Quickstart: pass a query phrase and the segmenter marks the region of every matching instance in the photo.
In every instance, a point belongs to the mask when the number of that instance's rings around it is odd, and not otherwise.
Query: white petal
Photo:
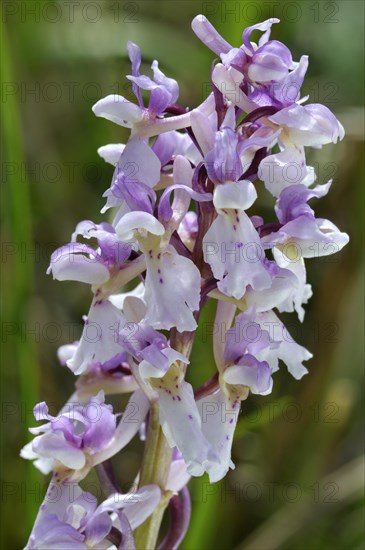
[[[126,323],[126,319],[120,311],[107,300],[100,302],[94,300],[90,308],[87,320],[84,327],[83,333],[75,353],[73,357],[67,361],[67,366],[76,374],[82,374],[91,364],[99,362],[103,363],[121,352],[122,348],[118,342],[118,332]]]
[[[228,182],[218,185],[215,189],[213,197],[213,202],[216,209],[229,209],[246,210],[254,203],[257,197],[257,192],[252,182],[245,180],[234,182]]]
[[[146,306],[143,300],[144,293],[145,291],[143,283],[139,283],[133,290],[129,292],[117,294],[109,296],[109,300],[114,306],[123,311],[127,321],[137,323],[141,321],[145,314],[146,310]]]
[[[325,219],[317,219],[316,222],[319,230],[323,233],[324,237],[322,242],[318,241],[316,242],[306,241],[299,239],[295,239],[295,241],[298,245],[303,257],[307,258],[331,255],[340,251],[349,241],[349,236],[347,233],[341,232],[337,226],[330,221]]]
[[[255,109],[257,106],[251,101],[248,98],[242,91],[239,86],[239,83],[235,81],[233,75],[235,74],[230,70],[226,69],[222,63],[218,63],[215,67],[212,73],[212,81],[223,95],[225,99],[240,107],[244,111],[248,113]]]
[[[214,323],[213,340],[213,350],[215,362],[218,369],[221,373],[223,370],[225,365],[224,356],[224,351],[226,343],[224,335],[221,331],[226,331],[230,329],[235,316],[236,309],[236,305],[222,300],[218,300],[216,314]]]
[[[97,152],[101,158],[102,158],[108,163],[114,166],[116,166],[125,147],[125,144],[108,144],[98,148]]]
[[[139,212],[128,212],[120,219],[116,227],[116,232],[120,240],[125,241],[132,240],[135,230],[145,230],[154,235],[163,235],[165,231],[164,226],[152,215],[146,212],[137,211]]]
[[[69,360],[73,356],[77,348],[77,342],[76,342],[72,344],[67,344],[59,347],[57,351],[58,360],[62,366],[65,366],[68,359]]]
[[[204,237],[203,242],[204,259],[211,267],[214,275],[221,283],[224,277],[224,285],[218,284],[218,288],[237,299],[242,298],[248,285],[258,290],[262,290],[271,286],[271,277],[263,266],[264,252],[258,234],[249,218],[245,212],[240,212],[232,217],[224,214],[219,214]]]
[[[226,369],[223,376],[224,381],[229,384],[236,385],[248,386],[252,394],[266,395],[271,394],[273,383],[268,366],[265,370],[265,381],[258,381],[258,369],[253,366],[233,365]]]
[[[177,447],[187,465],[187,469],[190,474],[196,476],[202,475],[218,457],[202,433],[201,425],[201,419],[197,407],[191,385],[184,380],[177,382],[179,384],[169,383],[165,380],[161,380],[161,388],[156,388],[159,396],[160,423],[166,438],[170,447]],[[174,387],[178,384],[178,388]]]
[[[269,311],[264,313],[260,313],[256,315],[255,320],[261,326],[263,330],[267,330],[273,340],[280,343],[279,347],[271,349],[267,348],[261,351],[257,355],[258,360],[266,360],[273,371],[278,370],[278,358],[283,361],[294,378],[299,379],[303,377],[308,372],[307,368],[303,366],[302,362],[310,359],[314,356],[305,348],[295,342],[283,324],[273,311]]]
[[[150,146],[142,140],[136,138],[129,140],[120,158],[119,163],[120,168],[133,180],[136,180],[145,184],[152,188],[159,182],[160,178],[161,162]]]
[[[291,146],[276,154],[268,156],[261,161],[258,171],[258,177],[264,182],[265,186],[274,197],[279,197],[282,190],[289,186],[302,183],[308,186],[314,182],[315,178],[314,170],[310,167],[306,167],[304,148]]]
[[[153,512],[159,503],[161,498],[161,491],[157,485],[147,485],[139,489],[125,505],[124,512],[133,530],[144,522]]]
[[[134,123],[142,121],[143,116],[143,110],[138,106],[132,103],[120,95],[112,94],[100,100],[94,105],[92,109],[95,115],[106,119],[125,127],[131,127]]]
[[[222,390],[219,391],[200,400],[197,402],[202,422],[202,427],[203,433],[214,449],[219,457],[220,461],[210,464],[208,470],[210,481],[212,483],[218,481],[224,477],[230,468],[234,469],[234,465],[231,459],[231,450],[235,428],[236,427],[240,406],[239,401],[233,408],[229,397],[224,394]]]
[[[196,110],[191,113],[191,126],[194,134],[204,155],[206,155],[214,146],[215,134],[213,129],[209,118],[198,111]]]
[[[76,281],[91,284],[103,284],[111,277],[108,269],[106,266],[96,259],[83,254],[73,254],[72,251],[59,256],[52,264],[52,270],[53,278],[62,281]]]
[[[41,473],[45,475],[49,474],[52,470],[53,458],[40,457],[40,455],[34,452],[32,448],[33,444],[33,441],[31,441],[21,449],[20,454],[21,457],[28,460],[34,460],[33,464]]]
[[[143,298],[144,290],[144,285],[141,281],[133,290],[127,292],[123,292],[118,294],[113,294],[108,297],[109,301],[116,307],[121,310],[123,310],[124,306],[125,299],[128,297],[134,297],[142,299]]]
[[[298,285],[292,287],[292,292],[284,299],[282,303],[277,306],[280,312],[289,312],[296,311],[301,322],[303,321],[305,312],[303,305],[307,303],[312,294],[312,290],[311,285],[306,283],[306,271],[303,258],[298,258],[297,261],[290,261],[284,253],[275,247],[273,249],[273,255],[276,262],[281,268],[288,269],[295,274],[298,280]]]
[[[273,279],[270,287],[257,292],[251,288],[248,288],[244,297],[246,307],[254,306],[257,312],[262,312],[277,307],[285,301],[292,294],[296,287],[296,282],[295,278],[291,279],[286,276],[281,276],[279,275]]]
[[[145,293],[144,300],[147,305],[145,321],[156,329],[164,329],[168,330],[175,326],[179,332],[195,330],[197,325],[193,315],[194,311],[198,310],[200,299],[200,272],[191,260],[179,255],[172,246],[168,246],[162,253],[154,252],[153,258],[146,254],[147,274],[145,284]]]
[[[40,456],[57,460],[69,468],[75,470],[79,470],[83,468],[86,460],[83,451],[72,446],[73,445],[64,439],[63,435],[51,432],[48,432],[33,439],[33,448]]]
[[[177,229],[188,210],[191,200],[190,195],[185,191],[181,189],[175,189],[173,201],[171,207],[173,212],[172,217],[168,224],[168,229],[171,233]],[[173,174],[174,184],[181,184],[191,188],[192,184],[193,170],[189,161],[181,155],[177,155],[174,161],[173,168]]]

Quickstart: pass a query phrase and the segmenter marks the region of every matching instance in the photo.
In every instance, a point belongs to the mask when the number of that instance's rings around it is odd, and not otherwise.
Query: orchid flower
[[[89,398],[85,403],[74,401],[72,397],[57,416],[50,415],[46,403],[40,403],[34,407],[34,415],[37,421],[46,420],[46,424],[36,428],[30,428],[30,432],[37,436],[21,450],[21,457],[35,461],[35,465],[42,473],[46,474],[53,470],[59,478],[79,481],[84,478],[92,467],[106,460],[125,447],[138,431],[148,411],[148,402],[141,390],[137,390],[131,397],[125,413],[117,426],[116,419],[111,406],[105,404],[103,392],[99,392],[97,396]]]
[[[213,141],[213,148],[204,156],[208,178],[215,184],[213,195],[213,203],[218,215],[206,233],[203,240],[204,258],[211,267],[214,277],[219,280],[218,289],[224,280],[227,294],[238,299],[242,297],[248,285],[259,290],[270,287],[271,280],[263,266],[264,252],[258,233],[245,211],[253,204],[257,197],[256,191],[251,181],[241,179],[243,169],[238,149],[238,138],[234,130],[234,113],[232,105],[228,110],[220,130],[215,133],[214,140],[209,139],[209,129],[205,128],[205,135],[208,149],[208,143]]]
[[[332,181],[324,185],[319,185],[312,189],[308,189],[303,185],[290,186],[282,191],[275,207],[276,214],[280,223],[280,228],[262,238],[262,242],[267,246],[275,246],[283,251],[288,258],[295,261],[301,257],[307,258],[332,254],[342,249],[349,241],[348,234],[341,232],[331,221],[324,219],[317,219],[313,210],[306,202],[313,198],[320,198],[326,195],[331,187]]]
[[[103,548],[111,550],[117,548],[129,548],[134,547],[133,530],[150,516],[160,501],[161,492],[157,485],[147,485],[136,491],[125,494],[114,493],[98,506],[96,496],[82,490],[77,484],[68,482],[60,482],[55,477],[49,486],[46,497],[42,505],[25,550],[57,550],[64,548],[75,550],[86,550],[90,548]]]
[[[211,468],[209,472],[211,482],[217,481],[225,476],[229,468],[234,468],[231,458],[231,450],[235,428],[237,423],[241,402],[247,398],[250,390],[253,394],[268,395],[272,389],[271,368],[267,362],[258,360],[257,356],[260,351],[276,344],[271,341],[269,333],[253,321],[254,311],[250,310],[237,316],[233,328],[228,329],[223,339],[220,330],[214,341],[214,353],[219,375],[219,389],[211,395],[205,396],[197,402],[202,419],[202,425],[203,433],[219,455],[220,461]],[[219,301],[216,318],[216,322],[219,327],[230,326],[234,316],[235,306]]]
[[[179,90],[177,82],[173,79],[166,77],[159,68],[156,60],[152,62],[153,79],[140,73],[141,56],[139,46],[129,41],[128,46],[128,54],[132,64],[132,74],[127,77],[132,83],[133,92],[137,99],[138,105],[119,95],[110,95],[98,101],[92,108],[96,116],[105,118],[117,124],[131,129],[132,137],[150,137],[161,133],[184,128],[190,125],[190,113],[161,120],[160,117],[168,106],[175,103],[178,97]],[[208,114],[213,111],[213,99],[211,95],[198,109]],[[141,90],[149,90],[150,98],[148,108],[144,107]]]
[[[184,380],[184,373],[177,363],[189,364],[189,359],[169,346],[165,336],[142,323],[137,326],[131,340],[129,331],[121,330],[121,338],[122,344],[138,364],[132,367],[134,375],[151,401],[158,401],[160,421],[162,429],[170,447],[177,447],[186,465],[190,475],[202,475],[205,471],[209,471],[213,463],[218,460],[217,456],[203,436],[201,420],[195,400],[192,386]]]
[[[200,292],[200,276],[199,271],[190,259],[179,254],[170,242],[171,236],[180,224],[187,211],[190,201],[190,196],[200,201],[211,200],[211,196],[197,193],[191,189],[192,171],[189,163],[182,157],[177,156],[174,163],[174,178],[176,183],[165,191],[160,200],[158,211],[158,219],[149,212],[127,213],[121,218],[116,227],[116,232],[121,241],[127,241],[131,239],[136,239],[145,259],[147,271],[146,275],[144,300],[147,306],[144,320],[156,329],[169,329],[175,326],[179,332],[196,330],[196,323],[193,314],[199,308]],[[169,201],[169,194],[175,190],[175,198],[171,208]],[[179,287],[175,284],[178,277],[180,281]]]

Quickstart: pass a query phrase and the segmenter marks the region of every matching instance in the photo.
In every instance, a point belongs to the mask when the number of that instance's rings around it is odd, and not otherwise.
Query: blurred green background
[[[2,346],[2,499],[3,521],[1,548],[20,549],[27,538],[47,482],[30,464],[19,459],[19,449],[30,438],[26,428],[34,424],[31,411],[35,401],[46,400],[55,412],[71,394],[74,380],[71,373],[57,365],[56,348],[80,336],[82,315],[87,312],[90,296],[87,286],[54,282],[45,273],[52,250],[68,241],[77,221],[84,219],[100,220],[101,195],[109,185],[113,169],[99,158],[95,149],[108,142],[126,142],[126,130],[93,116],[90,108],[97,99],[112,92],[128,96],[132,89],[123,76],[131,71],[126,56],[126,40],[136,41],[142,49],[145,70],[156,57],[163,71],[180,82],[180,103],[192,107],[207,96],[210,65],[215,56],[202,45],[189,28],[194,14],[205,13],[230,43],[239,46],[242,29],[274,15],[283,22],[274,26],[272,37],[287,43],[297,61],[304,52],[311,58],[304,93],[310,94],[310,102],[322,102],[337,114],[348,134],[342,143],[309,153],[309,163],[316,165],[319,184],[334,176],[335,183],[328,197],[316,205],[319,214],[332,220],[352,237],[349,246],[336,256],[308,261],[308,276],[314,291],[303,326],[292,316],[282,316],[293,336],[315,354],[308,365],[311,373],[298,383],[283,368],[276,374],[273,395],[251,398],[243,406],[232,454],[236,467],[221,484],[209,485],[206,477],[191,481],[193,516],[183,549],[363,549],[363,367],[363,248],[362,203],[364,120],[363,97],[364,4],[361,0],[285,2],[98,1],[2,1],[2,165]],[[195,344],[190,379],[197,386],[214,372],[208,323],[213,320],[214,304],[207,305]],[[142,446],[136,441],[115,463],[120,484],[124,491],[137,472]],[[272,201],[266,196],[261,202],[262,212],[272,217]],[[86,480],[87,489],[99,493],[94,477]],[[114,400],[122,409],[123,401]]]

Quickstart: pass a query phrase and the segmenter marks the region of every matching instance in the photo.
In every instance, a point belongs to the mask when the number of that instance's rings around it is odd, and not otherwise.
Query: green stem
[[[171,461],[172,450],[168,445],[160,426],[158,402],[151,404],[146,442],[139,483],[140,487],[152,483],[160,486],[162,493],[162,497],[158,506],[152,515],[136,530],[135,535],[136,546],[137,550],[150,550],[155,549],[161,523],[165,509],[172,495],[170,491],[165,491],[165,486]]]
[[[136,546],[137,550],[153,550],[156,546],[159,532],[164,512],[173,493],[165,490],[166,482],[170,466],[172,454],[172,450],[168,445],[160,425],[158,401],[150,403],[151,405],[146,442],[142,464],[139,485],[141,487],[148,484],[157,484],[161,488],[162,496],[160,503],[152,515],[136,530],[135,535]],[[194,332],[177,333],[177,331],[171,331],[171,346],[189,359],[195,334]],[[183,372],[185,371],[185,365],[179,364],[178,368]]]

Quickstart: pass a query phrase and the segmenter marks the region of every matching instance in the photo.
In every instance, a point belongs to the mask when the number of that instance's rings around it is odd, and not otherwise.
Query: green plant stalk
[[[140,527],[136,529],[135,536],[136,550],[153,550],[156,545],[161,524],[165,510],[173,493],[165,490],[166,482],[171,462],[172,450],[168,444],[160,426],[158,400],[151,403],[146,441],[139,482],[139,487],[149,484],[157,484],[160,488],[162,492],[162,497],[159,504],[154,512]],[[189,359],[191,353],[195,332],[189,332],[179,333],[176,331],[171,331],[171,346]],[[178,368],[185,373],[185,365],[178,361]]]
[[[140,487],[149,484],[157,484],[161,488],[162,496],[160,503],[154,512],[135,532],[135,540],[137,550],[151,550],[155,548],[164,512],[172,495],[170,491],[165,491],[165,486],[171,461],[172,450],[168,445],[160,426],[158,401],[151,404],[148,428],[139,484]]]

